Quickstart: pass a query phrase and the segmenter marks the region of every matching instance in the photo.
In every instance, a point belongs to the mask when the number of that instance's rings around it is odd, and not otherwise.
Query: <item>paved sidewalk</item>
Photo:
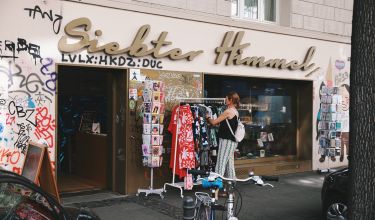
[[[238,187],[241,193],[243,199],[243,203],[241,211],[239,215],[239,219],[269,220],[273,219],[302,220],[321,220],[321,210],[320,193],[324,175],[320,175],[315,172],[307,172],[280,176],[280,182],[272,183],[276,187],[261,187],[250,184],[239,184]],[[168,187],[163,200],[157,195],[142,196],[138,197],[134,195],[125,196],[108,193],[99,194],[88,196],[63,198],[64,205],[79,206],[85,206],[92,209],[104,220],[120,220],[129,219],[134,220],[138,219],[147,220],[157,220],[182,219],[182,201],[178,189],[172,187]],[[183,196],[193,195],[193,191],[185,191]],[[199,187],[195,187],[194,191],[198,191],[203,190]],[[219,219],[221,219],[221,213],[217,213]]]

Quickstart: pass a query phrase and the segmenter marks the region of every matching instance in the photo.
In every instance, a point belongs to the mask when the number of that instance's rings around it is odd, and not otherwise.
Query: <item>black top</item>
[[[234,141],[236,141],[235,138],[231,132],[226,121],[227,120],[224,120],[220,122],[219,130],[218,133],[218,137],[224,139],[228,139]],[[232,119],[228,119],[228,121],[231,127],[233,132],[235,133],[238,125],[238,121],[237,116],[236,114]]]

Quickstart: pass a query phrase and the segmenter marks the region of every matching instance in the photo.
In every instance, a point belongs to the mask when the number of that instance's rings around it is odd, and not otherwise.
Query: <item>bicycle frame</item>
[[[208,180],[213,181],[217,178],[221,178],[221,179],[225,180],[228,193],[228,198],[226,202],[226,206],[223,210],[227,211],[227,220],[237,220],[237,217],[235,217],[234,196],[235,182],[246,182],[252,180],[256,184],[264,186],[268,185],[272,187],[274,186],[268,183],[264,183],[260,176],[252,176],[248,178],[244,179],[234,179],[226,178],[214,172],[210,172],[210,175],[208,176]],[[198,220],[202,220],[201,217],[202,217],[206,220],[215,220],[216,201],[217,199],[215,193],[217,188],[210,188],[212,196],[207,193],[203,192],[195,192],[196,199],[195,210],[195,217],[194,219]],[[205,215],[201,216],[203,211],[202,209],[203,207]],[[200,178],[197,180],[201,180],[204,178]]]

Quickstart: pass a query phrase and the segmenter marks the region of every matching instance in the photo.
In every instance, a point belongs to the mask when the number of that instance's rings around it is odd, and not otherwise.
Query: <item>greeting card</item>
[[[151,134],[151,124],[143,124],[143,134]]]
[[[160,143],[160,136],[158,135],[152,135],[151,141],[151,145],[156,146],[154,145],[159,145]]]
[[[153,81],[153,91],[156,92],[160,92],[160,90],[161,82],[159,81]]]
[[[159,135],[159,124],[152,124],[151,129],[152,136],[153,135]]]
[[[336,122],[336,130],[342,131],[341,130],[342,126],[342,123],[340,122]]]
[[[164,114],[165,110],[165,104],[164,103],[160,103],[160,109],[159,113],[162,114]]]
[[[337,138],[335,141],[335,146],[337,147],[341,147],[341,139]]]
[[[329,125],[329,130],[336,130],[336,123],[334,122],[330,122]]]
[[[162,145],[163,139],[163,135],[159,135],[159,145]]]
[[[164,92],[165,90],[165,86],[164,82],[160,81],[159,85],[160,87],[160,92]]]
[[[151,119],[152,124],[158,124],[160,119],[160,115],[158,114],[152,114]]]
[[[160,114],[159,117],[159,124],[163,124],[164,122],[164,114]]]
[[[160,157],[158,156],[152,156],[151,159],[151,167],[159,167],[160,165]]]
[[[143,144],[150,146],[151,144],[151,135],[149,135],[143,134],[142,136],[142,140]]]
[[[151,114],[149,113],[144,113],[143,116],[143,123],[148,124],[152,123],[151,122]]]
[[[160,102],[163,103],[164,103],[165,99],[165,93],[164,92],[160,92]]]
[[[144,113],[151,113],[152,107],[152,103],[150,102],[145,102],[143,103],[144,109]]]
[[[159,114],[160,112],[160,102],[153,102],[152,105],[152,113],[155,114]]]
[[[152,98],[152,91],[148,89],[144,89],[143,92],[143,101],[146,102],[151,102]]]
[[[142,158],[142,162],[143,166],[148,166],[149,156],[143,156]]]
[[[330,147],[336,147],[336,143],[335,139],[331,139],[330,142]]]
[[[160,92],[153,92],[152,97],[152,102],[160,102]]]
[[[145,144],[143,144],[142,147],[143,156],[147,156],[150,155],[151,151],[150,153],[150,146]]]
[[[159,134],[163,134],[163,130],[164,126],[165,125],[161,124],[159,126]]]
[[[164,147],[160,146],[152,146],[152,155],[155,156],[161,156],[162,154],[163,149],[162,148]]]
[[[149,80],[146,80],[145,83],[145,91],[146,89],[152,91],[153,91],[153,81]]]
[[[329,107],[329,112],[336,112],[336,104],[330,104]]]

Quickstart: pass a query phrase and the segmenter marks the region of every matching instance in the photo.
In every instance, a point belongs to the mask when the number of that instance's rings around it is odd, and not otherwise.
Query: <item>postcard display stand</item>
[[[341,103],[342,96],[338,94],[338,87],[327,86],[323,86],[320,92],[321,93],[321,97],[320,116],[318,125],[319,139],[319,147],[320,155],[328,160],[328,167],[330,159],[334,161],[336,156],[340,156],[341,152]],[[327,171],[332,171],[329,167]]]
[[[164,190],[162,191],[167,192],[166,188],[167,186],[174,187],[180,189],[180,194],[182,199],[183,198],[183,194],[184,182],[175,182],[176,166],[177,149],[178,139],[178,133],[180,124],[179,123],[179,111],[177,108],[177,115],[176,130],[177,134],[175,136],[175,143],[173,155],[174,159],[173,171],[172,176],[172,182],[170,183],[165,183],[164,186]],[[179,106],[183,103],[205,104],[206,103],[217,103],[224,104],[225,102],[225,98],[176,98],[177,101],[178,99],[178,106]],[[196,183],[193,185],[197,185],[200,183]]]
[[[164,90],[164,84],[160,81],[156,81],[146,80],[145,85],[142,96],[143,96],[143,126],[142,143],[143,165],[151,168],[150,177],[150,185],[148,189],[138,189],[137,195],[144,192],[147,197],[150,194],[158,194],[162,198],[163,188],[157,189],[153,189],[153,169],[157,167],[161,167],[163,158],[162,156],[163,150],[162,141],[163,143],[164,117],[164,111],[165,107],[164,100],[165,95]]]

